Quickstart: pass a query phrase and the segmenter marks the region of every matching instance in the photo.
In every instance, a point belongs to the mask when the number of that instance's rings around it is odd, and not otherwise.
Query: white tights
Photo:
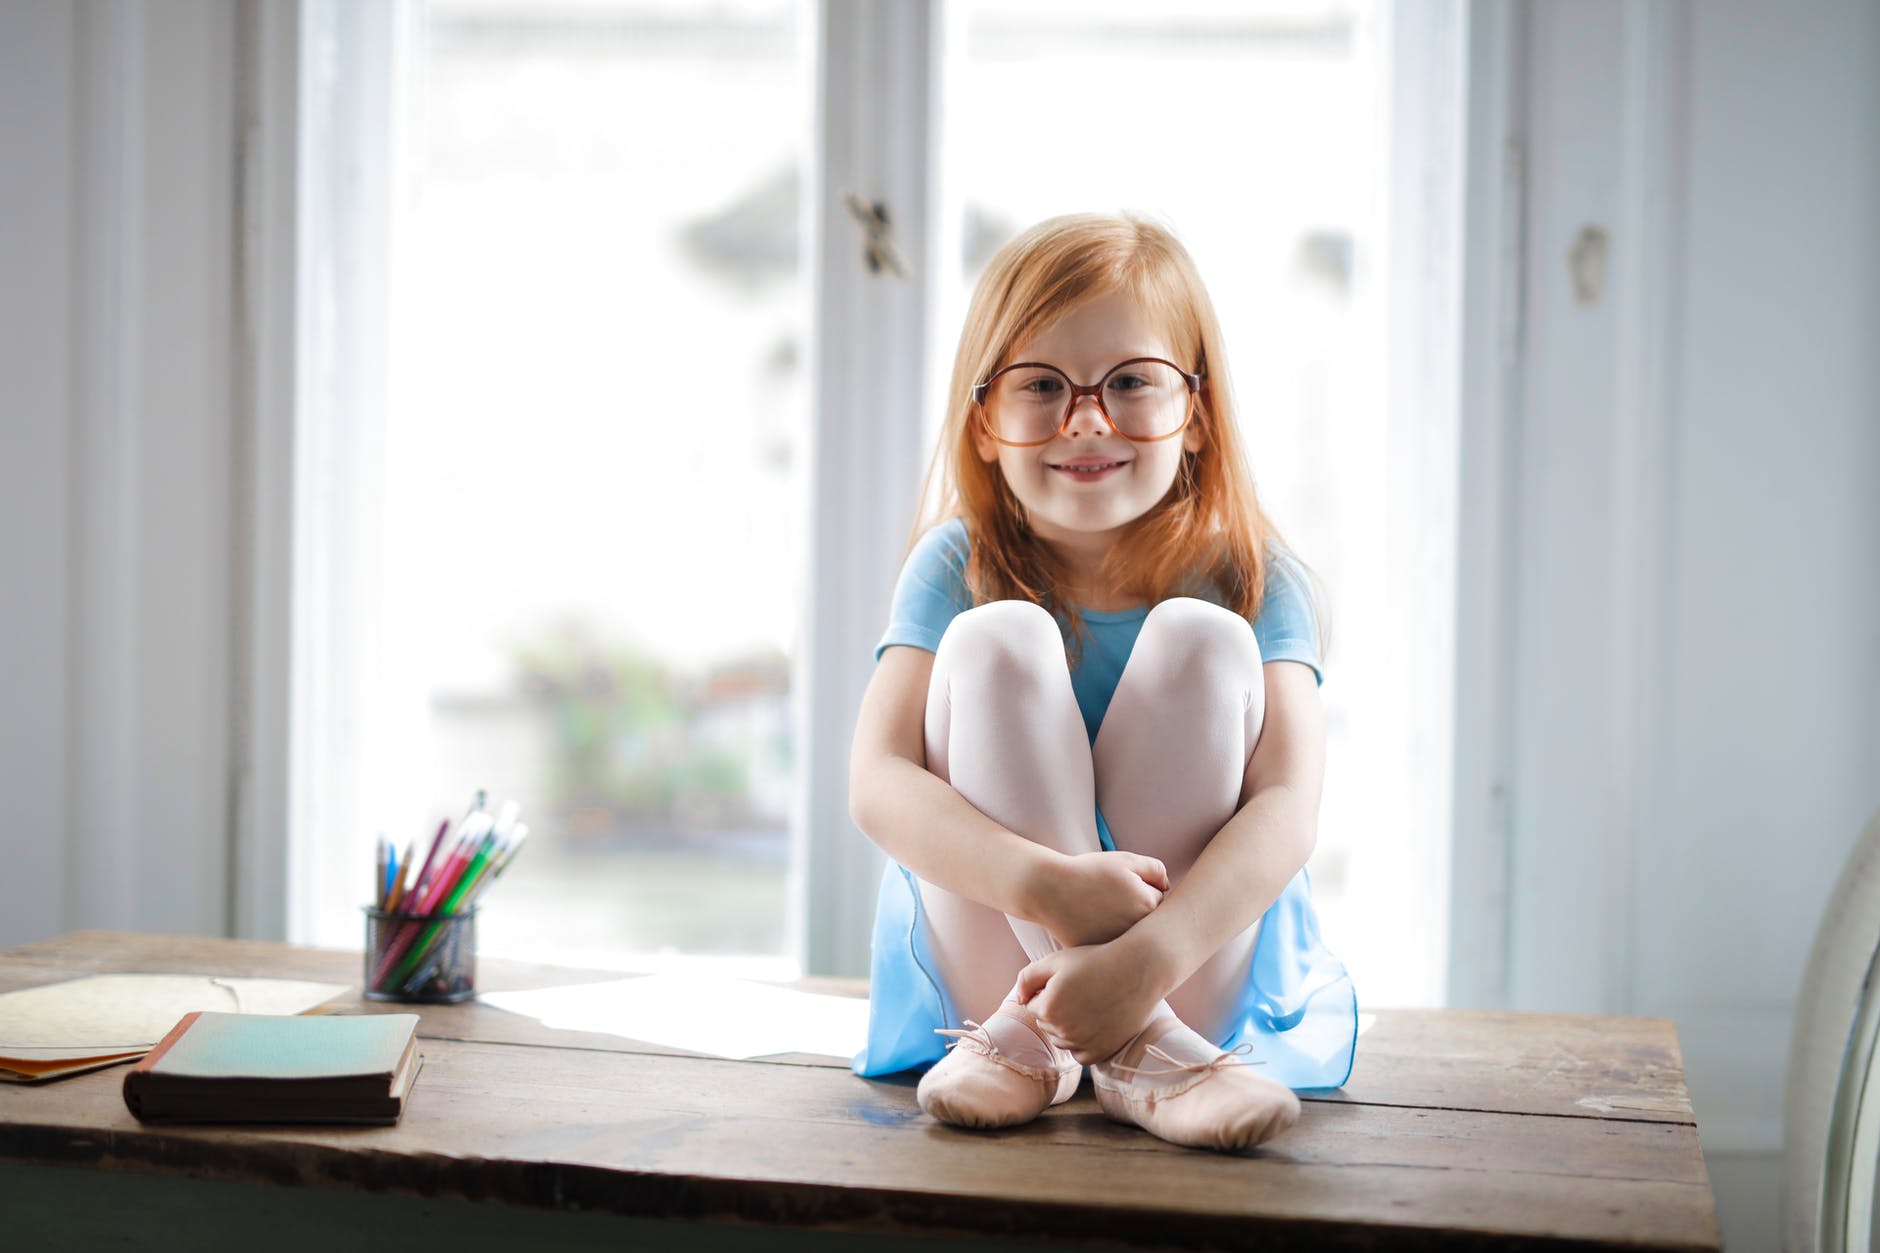
[[[1207,842],[1239,808],[1245,771],[1263,726],[1264,692],[1260,653],[1246,620],[1228,610],[1193,598],[1159,602],[1148,614],[1092,747],[1073,693],[1059,628],[1046,610],[1024,601],[991,602],[956,616],[937,650],[925,711],[927,767],[1003,827],[1068,854],[1100,850],[1092,801],[1101,808],[1117,848],[1161,859],[1174,886],[1179,885]],[[960,1017],[985,1022],[1011,991],[1024,964],[1062,946],[1046,929],[922,881],[918,882],[931,950]],[[1192,1029],[1220,1046],[1236,1025],[1230,1020],[1247,975],[1259,926],[1257,921],[1231,939],[1167,997],[1167,1005]]]

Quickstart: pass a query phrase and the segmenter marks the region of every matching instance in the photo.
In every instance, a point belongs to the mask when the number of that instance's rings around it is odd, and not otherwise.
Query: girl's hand
[[[1163,862],[1135,852],[1105,850],[1073,855],[1058,863],[1036,890],[1035,918],[1065,947],[1106,943],[1129,930],[1158,905],[1171,886]]]
[[[1058,950],[1030,963],[1019,974],[1018,999],[1033,1010],[1047,1038],[1059,1047],[1068,1049],[1079,1063],[1092,1064],[1107,1059],[1123,1047],[1146,1022],[1161,996],[1147,964],[1127,945],[1112,943]]]

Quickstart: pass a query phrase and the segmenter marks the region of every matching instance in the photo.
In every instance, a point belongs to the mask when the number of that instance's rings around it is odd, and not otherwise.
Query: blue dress
[[[1302,867],[1262,918],[1249,973],[1228,1037],[1214,1042],[1228,1051],[1251,1039],[1264,1076],[1298,1089],[1340,1087],[1350,1076],[1357,1033],[1356,993],[1344,966],[1321,941],[1307,870]],[[928,948],[918,890],[912,873],[890,859],[881,876],[872,941],[869,1026],[866,1046],[851,1060],[854,1073],[867,1077],[929,1066],[944,1055],[946,1041],[934,1028],[962,1025]],[[887,631],[875,651],[876,660],[890,645],[905,644],[936,651],[951,618],[973,606],[963,578],[969,543],[962,520],[953,517],[930,530],[919,539],[899,577]],[[1089,634],[1071,682],[1092,744],[1148,609],[1083,613]],[[1305,582],[1283,555],[1270,563],[1262,610],[1252,625],[1263,661],[1294,660],[1310,665],[1320,678],[1316,627]],[[1095,818],[1103,849],[1114,850],[1114,840],[1100,811]]]

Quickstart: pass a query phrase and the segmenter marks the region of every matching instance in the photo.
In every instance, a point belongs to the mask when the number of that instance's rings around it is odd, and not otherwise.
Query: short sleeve
[[[1297,661],[1311,666],[1318,682],[1322,686],[1317,622],[1309,586],[1304,573],[1295,560],[1284,554],[1274,553],[1268,562],[1262,607],[1252,625],[1263,662],[1283,660]]]
[[[916,542],[899,575],[892,602],[889,623],[874,653],[876,661],[890,645],[910,645],[934,652],[952,619],[972,606],[972,598],[964,579],[969,546],[963,520],[953,517],[928,530]]]

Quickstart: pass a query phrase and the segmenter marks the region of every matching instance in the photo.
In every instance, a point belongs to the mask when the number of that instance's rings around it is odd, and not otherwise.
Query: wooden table
[[[1720,1234],[1672,1023],[1662,1020],[1447,1010],[1377,1010],[1345,1088],[1306,1095],[1301,1123],[1256,1150],[1225,1155],[1174,1147],[1104,1118],[1088,1088],[1027,1126],[984,1134],[945,1127],[920,1113],[911,1075],[866,1082],[832,1058],[713,1059],[608,1036],[564,1032],[476,1003],[422,1009],[424,1068],[400,1126],[389,1128],[145,1128],[121,1101],[122,1067],[34,1086],[0,1084],[0,1210],[39,1239],[85,1247],[110,1223],[104,1182],[132,1189],[121,1216],[160,1246],[164,1200],[179,1189],[224,1187],[180,1207],[196,1248],[213,1213],[271,1228],[272,1248],[411,1247],[412,1234],[558,1247],[665,1247],[867,1248],[904,1236],[944,1237],[916,1247],[1249,1248],[1720,1249]],[[102,972],[214,973],[359,982],[359,955],[254,942],[83,932],[0,952],[0,991]],[[485,991],[567,984],[620,975],[482,960],[477,979]],[[808,989],[862,994],[856,981],[806,980]],[[93,1200],[73,1211],[59,1189]],[[357,1002],[359,1013],[406,1009]]]

